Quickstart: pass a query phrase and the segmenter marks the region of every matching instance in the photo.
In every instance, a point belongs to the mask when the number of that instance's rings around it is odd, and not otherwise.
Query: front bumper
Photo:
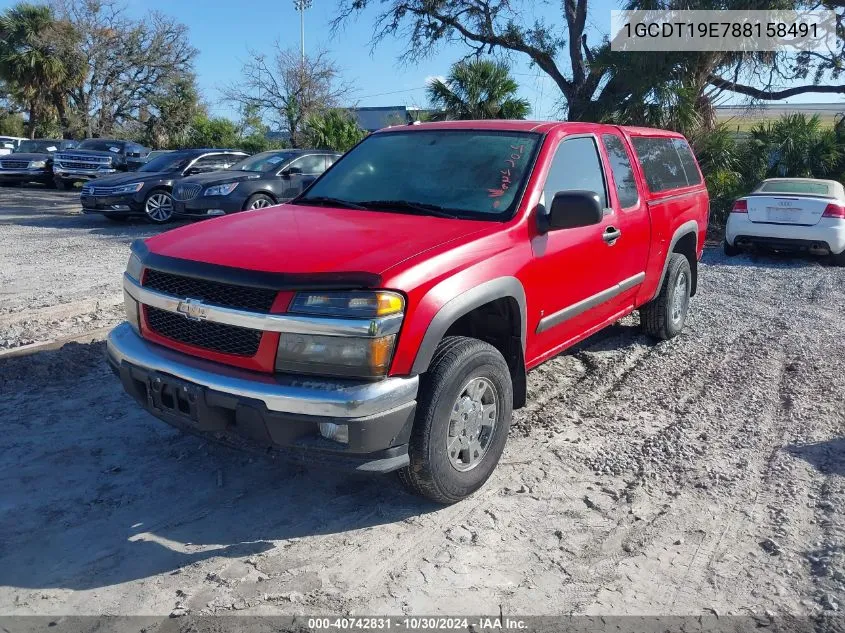
[[[35,181],[46,181],[50,179],[51,175],[50,171],[42,168],[37,169],[0,169],[0,181],[28,182]]]
[[[56,166],[53,169],[54,176],[65,180],[86,181],[98,178],[107,175],[117,173],[117,170],[113,168],[99,169],[72,169]]]
[[[816,225],[809,226],[752,222],[748,219],[747,214],[730,213],[726,227],[726,241],[733,246],[756,245],[778,249],[802,251],[828,251],[836,255],[845,251],[845,220],[834,218],[821,218]]]
[[[239,194],[237,188],[229,196],[198,196],[190,200],[184,201],[173,200],[173,215],[178,216],[198,218],[210,217],[242,211],[247,198]]]
[[[108,362],[119,376],[126,391],[155,416],[184,430],[227,442],[242,448],[274,453],[305,463],[319,463],[366,472],[390,472],[409,464],[407,447],[415,412],[418,377],[394,377],[374,382],[262,374],[225,366],[182,354],[144,340],[126,322],[110,332],[107,343]],[[349,441],[343,444],[324,439],[319,434],[319,423],[347,424]],[[162,398],[162,386],[187,394],[182,401],[171,393]]]
[[[144,203],[143,198],[138,199],[136,194],[121,194],[123,195],[101,196],[97,197],[93,196],[80,196],[80,201],[82,205],[84,213],[97,213],[113,215],[132,215],[144,213]]]

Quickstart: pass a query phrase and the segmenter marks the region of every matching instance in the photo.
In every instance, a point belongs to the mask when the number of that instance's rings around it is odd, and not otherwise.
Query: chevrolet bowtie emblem
[[[187,318],[193,320],[201,320],[206,318],[208,313],[208,308],[199,300],[187,298],[181,301],[180,301],[177,307],[177,312],[181,313]]]

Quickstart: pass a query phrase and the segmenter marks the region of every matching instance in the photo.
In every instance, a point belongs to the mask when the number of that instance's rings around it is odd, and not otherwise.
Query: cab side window
[[[603,208],[608,207],[605,180],[596,143],[592,137],[578,137],[563,140],[559,145],[551,164],[547,178],[544,186],[542,203],[546,209],[550,209],[555,194],[560,191],[575,190],[583,190],[592,191],[598,194]]]
[[[612,134],[604,134],[602,138],[608,157],[619,204],[623,209],[635,206],[639,200],[639,196],[630,158],[627,150],[619,137]]]
[[[198,159],[193,163],[192,167],[207,172],[225,169],[236,162],[233,155],[219,154],[212,155],[207,155]]]

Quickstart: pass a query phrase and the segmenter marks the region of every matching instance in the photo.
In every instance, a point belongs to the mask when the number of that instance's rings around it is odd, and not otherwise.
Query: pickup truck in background
[[[123,280],[127,321],[110,332],[107,359],[128,393],[157,417],[190,432],[316,464],[344,465],[362,472],[398,472],[403,483],[413,491],[441,503],[459,502],[489,479],[504,449],[513,410],[526,404],[526,371],[638,309],[643,330],[660,340],[680,334],[696,287],[708,216],[708,194],[687,140],[675,132],[597,124],[513,121],[459,121],[388,128],[368,136],[290,203],[183,227],[134,244]]]
[[[72,150],[58,152],[55,157],[53,168],[55,186],[59,189],[64,189],[76,182],[89,180],[118,172],[133,171],[145,163],[149,149],[131,141],[103,139],[88,139],[81,142]]]
[[[78,142],[71,140],[47,139],[23,140],[11,154],[0,157],[0,184],[7,185],[20,184],[28,182],[39,182],[45,185],[53,186],[53,158],[57,152],[75,147]]]

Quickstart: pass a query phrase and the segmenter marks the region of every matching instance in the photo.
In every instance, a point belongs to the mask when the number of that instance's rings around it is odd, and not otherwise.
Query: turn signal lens
[[[748,211],[747,200],[743,199],[735,201],[731,213],[747,213]]]
[[[325,316],[363,318],[390,315],[400,313],[404,310],[404,300],[401,294],[387,291],[354,291],[352,292],[337,292],[315,293],[305,292],[297,293],[290,305],[288,312]]]

